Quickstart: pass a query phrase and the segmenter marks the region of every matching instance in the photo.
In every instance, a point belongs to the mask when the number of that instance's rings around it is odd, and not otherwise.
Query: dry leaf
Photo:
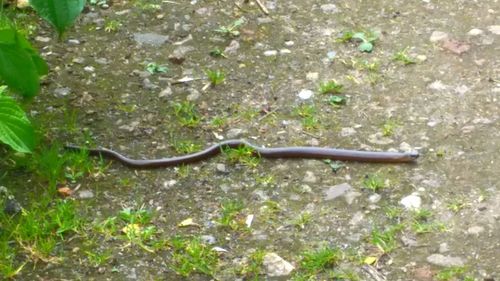
[[[200,227],[200,225],[194,222],[192,218],[188,218],[182,221],[178,224],[178,227],[184,227],[193,226]]]
[[[57,190],[58,194],[63,197],[68,197],[72,195],[73,191],[73,190],[66,186],[62,187],[59,187]]]

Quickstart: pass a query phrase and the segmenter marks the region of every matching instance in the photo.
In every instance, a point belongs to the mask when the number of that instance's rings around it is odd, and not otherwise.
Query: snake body
[[[259,147],[244,140],[226,140],[215,144],[201,151],[190,154],[168,158],[139,160],[129,158],[115,151],[106,148],[90,149],[72,145],[65,146],[66,149],[77,151],[87,150],[90,155],[102,156],[113,159],[123,164],[132,168],[155,168],[168,167],[196,162],[208,159],[217,155],[225,148],[237,148],[246,147],[251,148],[256,156],[267,158],[298,158],[321,159],[326,159],[346,161],[389,163],[401,163],[412,162],[418,158],[419,154],[416,152],[385,152],[363,151],[341,149],[316,147],[279,147],[269,148]]]

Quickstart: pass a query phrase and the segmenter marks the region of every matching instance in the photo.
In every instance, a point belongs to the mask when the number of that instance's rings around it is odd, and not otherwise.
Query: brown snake
[[[113,159],[127,166],[134,168],[156,168],[173,166],[191,163],[208,159],[220,153],[225,148],[237,148],[246,147],[251,148],[256,156],[267,158],[306,158],[364,162],[389,163],[405,163],[415,161],[419,156],[418,152],[385,152],[363,151],[330,148],[314,147],[283,147],[265,148],[256,146],[244,140],[226,140],[215,144],[201,151],[190,154],[168,158],[139,160],[135,159],[131,159],[115,151],[106,148],[90,149],[72,145],[65,146],[66,149],[77,151],[88,151],[89,155],[97,155]]]

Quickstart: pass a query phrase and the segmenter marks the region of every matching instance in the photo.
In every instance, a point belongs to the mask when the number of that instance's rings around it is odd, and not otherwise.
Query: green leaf
[[[26,97],[32,97],[38,93],[40,88],[39,83],[39,76],[37,64],[41,64],[41,62],[34,63],[32,56],[18,45],[8,44],[0,44],[0,78],[13,90],[20,93]]]
[[[0,141],[12,147],[14,150],[25,153],[31,153],[35,145],[35,135],[34,130],[24,111],[18,106],[14,99],[0,93]]]
[[[362,52],[371,52],[373,48],[373,44],[367,41],[366,41],[362,43],[358,46],[358,49]]]
[[[56,29],[58,34],[60,38],[64,32],[68,27],[72,25],[83,9],[85,4],[85,0],[30,0],[31,6],[37,11],[40,16],[52,24]]]
[[[364,32],[356,32],[358,33],[354,33],[351,37],[353,39],[358,39],[362,41],[368,41],[366,37]]]

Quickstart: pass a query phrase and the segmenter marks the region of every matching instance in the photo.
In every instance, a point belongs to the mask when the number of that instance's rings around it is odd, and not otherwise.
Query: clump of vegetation
[[[436,280],[443,281],[463,280],[464,281],[472,281],[477,280],[467,274],[467,268],[465,267],[449,267],[451,268],[446,268],[439,271],[435,276]]]
[[[300,270],[305,271],[307,275],[314,275],[319,273],[324,272],[333,267],[337,265],[343,258],[343,254],[341,250],[336,248],[325,247],[315,251],[308,251],[303,253],[303,257],[300,263]]]
[[[392,136],[393,135],[396,128],[400,126],[399,125],[398,122],[392,119],[388,119],[387,121],[383,123],[381,127],[382,133],[383,136],[388,137]]]
[[[226,58],[227,58],[227,57],[222,50],[218,48],[215,48],[209,52],[210,56],[217,58],[221,57]]]
[[[372,174],[374,175],[369,175],[365,176],[365,178],[362,183],[364,188],[368,189],[374,192],[377,192],[384,188],[385,186],[384,180],[378,175],[376,174]]]
[[[217,221],[220,225],[224,227],[228,227],[234,230],[240,229],[244,224],[240,216],[244,206],[242,202],[238,200],[227,200],[221,203],[221,216]]]
[[[330,81],[320,83],[319,89],[317,90],[321,93],[319,94],[334,94],[334,95],[342,93],[343,89],[343,85],[338,83],[334,80],[330,80]]]
[[[180,124],[183,126],[191,128],[198,126],[201,121],[201,115],[199,114],[195,104],[191,102],[187,101],[183,101],[183,102],[173,104],[174,112],[174,114],[177,118]]]
[[[56,262],[60,260],[59,254],[56,250],[56,246],[72,235],[78,233],[82,230],[83,222],[77,213],[74,201],[58,199],[53,200],[50,195],[46,194],[35,203],[25,209],[19,214],[8,214],[4,212],[0,212],[0,224],[2,228],[0,236],[0,274],[5,278],[11,278],[18,274],[29,260],[33,261]],[[4,207],[4,202],[0,200],[0,206]]]
[[[197,151],[201,150],[202,146],[191,141],[178,141],[174,140],[173,146],[175,150],[177,153],[186,154],[192,153]]]
[[[337,41],[345,43],[345,42],[354,41],[352,40],[360,42],[359,46],[358,44],[358,49],[362,52],[370,52],[373,50],[374,42],[379,39],[379,35],[378,33],[373,31],[365,32],[358,32],[349,31],[345,32],[339,37]]]
[[[292,220],[291,224],[295,226],[297,228],[301,230],[303,230],[306,226],[307,224],[311,223],[312,219],[313,218],[311,213],[309,212],[303,212],[296,218]]]
[[[240,274],[244,276],[246,281],[247,280],[251,280],[256,281],[260,280],[260,277],[263,260],[266,253],[265,251],[261,250],[256,250],[255,252],[251,253],[248,259],[248,262],[239,270]]]
[[[226,36],[232,37],[236,37],[240,35],[239,29],[245,22],[245,18],[242,17],[242,18],[236,20],[229,25],[227,26],[221,26],[218,28],[214,31],[222,34]]]
[[[305,130],[313,130],[318,128],[319,126],[319,121],[316,116],[316,108],[314,105],[304,104],[296,108],[295,111],[296,115],[302,117],[302,125]]]
[[[205,72],[209,81],[212,86],[216,86],[223,83],[225,80],[225,73],[221,70],[206,70]]]
[[[380,256],[377,259],[381,256],[389,253],[396,249],[399,245],[395,236],[405,227],[401,224],[395,224],[397,225],[392,225],[384,231],[377,229],[371,231],[369,239],[370,243],[377,247],[380,252]]]
[[[253,148],[246,146],[241,146],[235,148],[223,147],[222,152],[225,156],[228,161],[232,163],[240,163],[248,167],[255,168],[260,162],[260,157]]]
[[[416,63],[415,59],[411,57],[408,55],[408,51],[409,47],[407,47],[400,51],[398,51],[395,55],[394,53],[393,60],[395,61],[403,63],[405,65],[415,64]]]
[[[149,62],[151,63],[147,63],[146,67],[146,71],[147,71],[152,74],[159,73],[165,73],[169,70],[167,66],[162,65],[158,65],[158,64],[154,62]]]
[[[108,20],[110,21],[106,21],[105,24],[104,30],[109,33],[116,32],[119,30],[122,25],[120,21],[116,20]]]
[[[214,275],[218,262],[218,257],[216,252],[206,245],[202,243],[199,238],[189,238],[177,236],[170,240],[169,244],[173,251],[172,258],[173,262],[170,266],[176,273],[182,276],[187,277],[194,273],[200,273],[211,277]]]
[[[444,231],[446,228],[444,224],[437,222],[432,220],[433,215],[431,211],[426,209],[420,209],[412,211],[412,216],[411,229],[417,234],[429,233],[436,231]]]
[[[125,208],[119,212],[117,216],[110,217],[95,225],[97,231],[109,237],[119,238],[127,241],[126,247],[133,245],[136,245],[149,252],[153,252],[156,245],[161,242],[154,239],[159,230],[152,224],[152,212],[141,208],[136,210],[129,208]]]

